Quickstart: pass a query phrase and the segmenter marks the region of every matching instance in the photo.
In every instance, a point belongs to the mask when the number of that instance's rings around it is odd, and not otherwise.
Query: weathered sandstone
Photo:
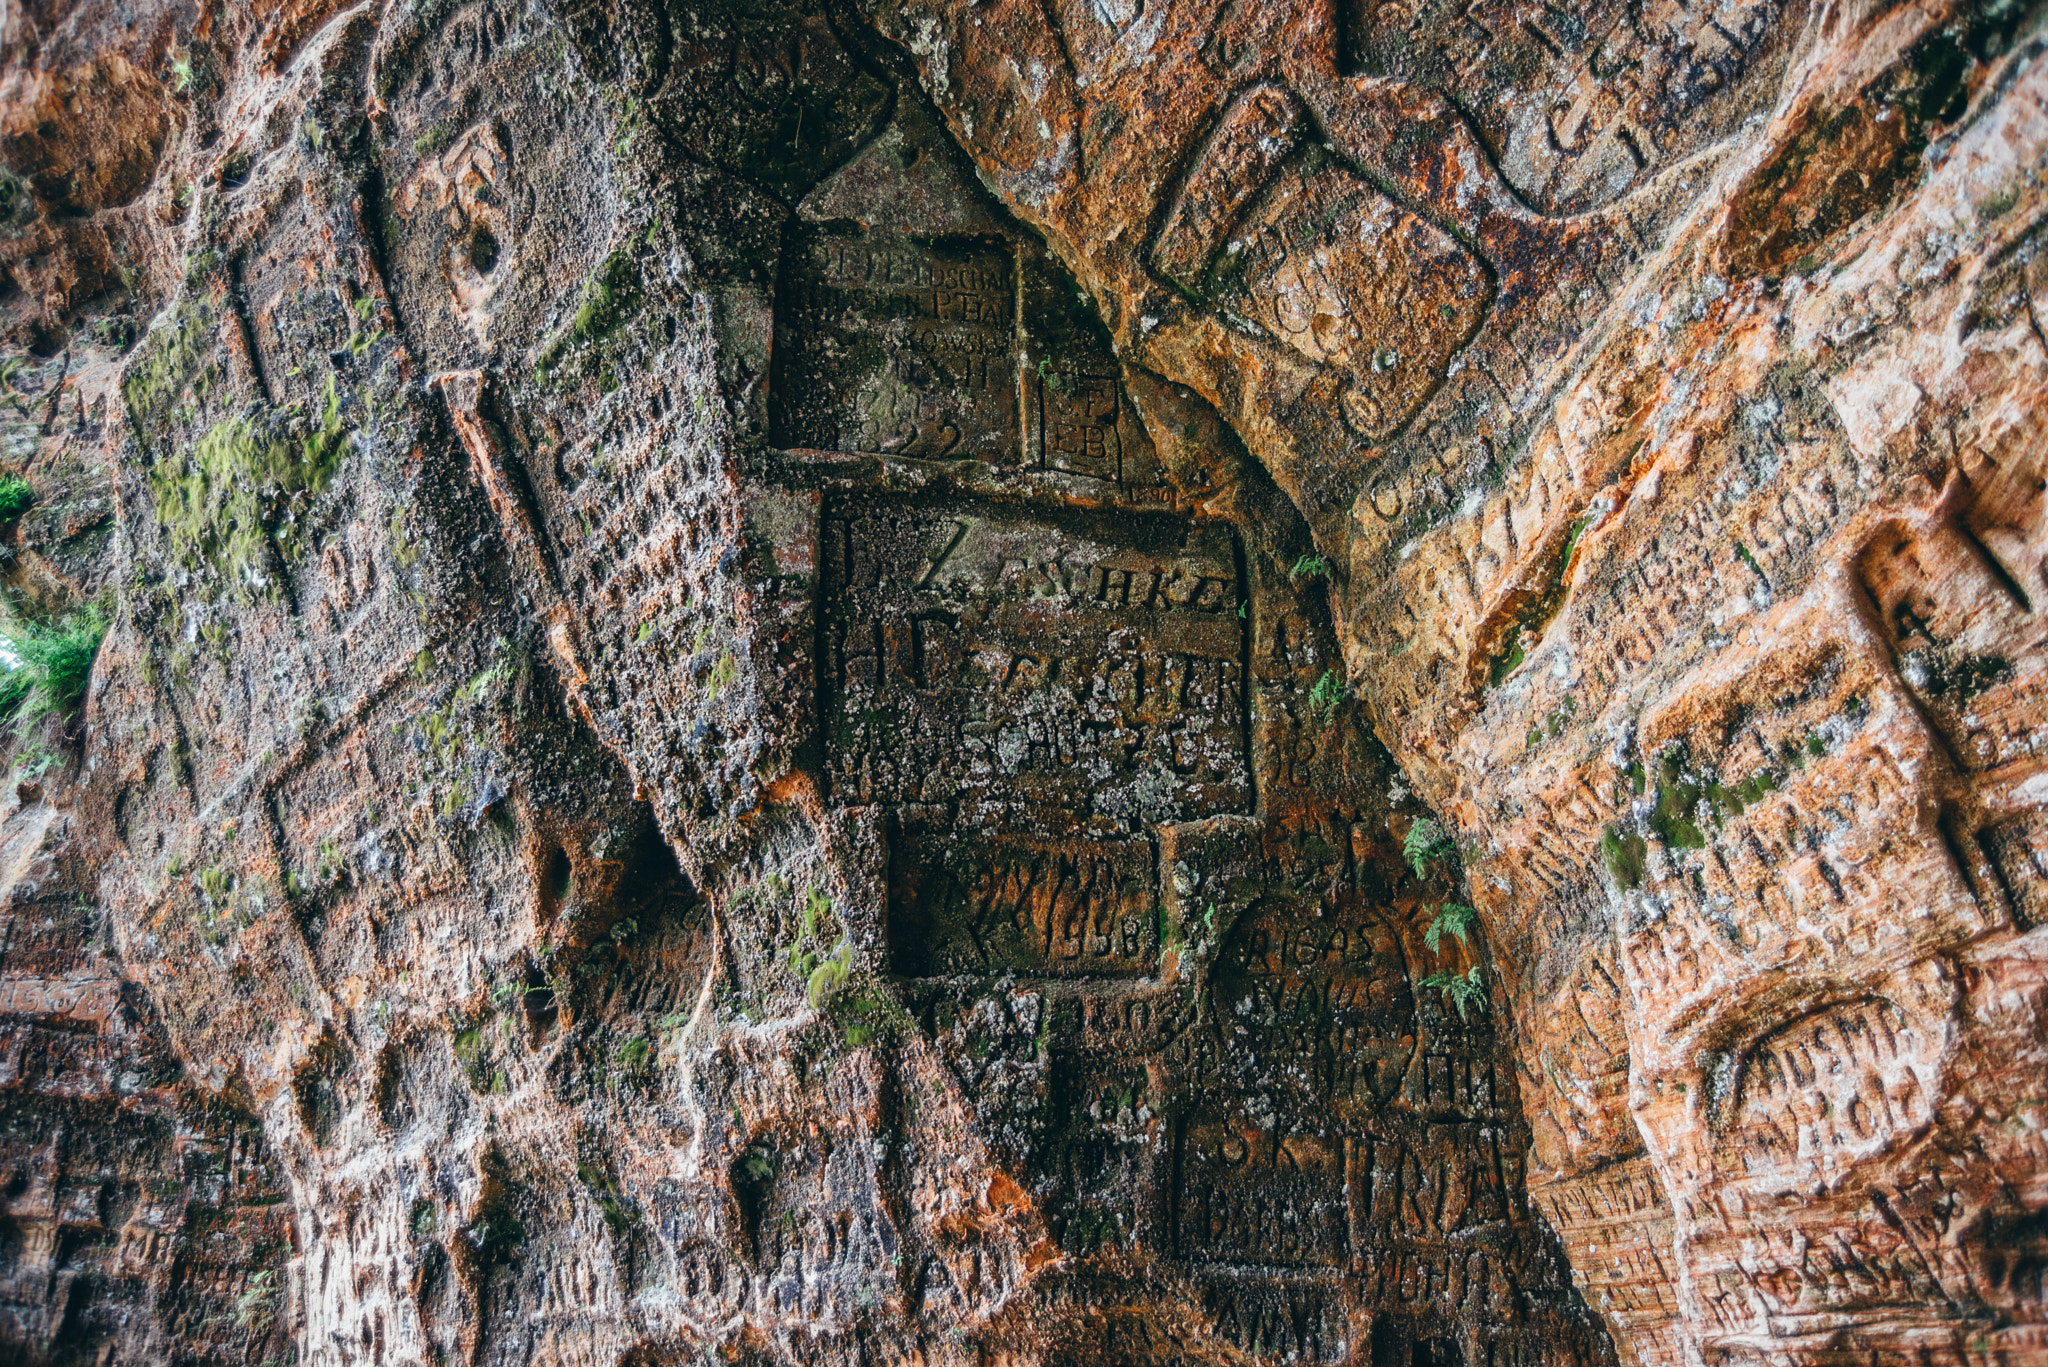
[[[2015,1366],[2048,1360],[2048,561],[2048,30],[2023,0],[916,0],[691,4],[678,0],[33,0],[0,19],[0,464],[34,499],[0,534],[16,621],[108,624],[81,704],[15,724],[0,859],[0,1357],[31,1363],[1369,1364],[1373,1367]]]

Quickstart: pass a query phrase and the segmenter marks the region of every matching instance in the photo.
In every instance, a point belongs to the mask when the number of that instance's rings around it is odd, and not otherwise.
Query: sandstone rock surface
[[[33,496],[0,530],[12,618],[107,627],[79,706],[16,722],[0,856],[0,1357],[30,1363],[1368,1364],[1379,1367],[2048,1362],[2048,608],[2048,10],[2022,0],[748,0],[34,0],[0,18],[0,462]]]

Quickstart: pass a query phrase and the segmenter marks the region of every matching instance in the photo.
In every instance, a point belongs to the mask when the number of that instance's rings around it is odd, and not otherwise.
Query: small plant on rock
[[[0,522],[14,521],[20,517],[34,501],[34,490],[27,480],[17,475],[0,476]]]
[[[1322,577],[1328,574],[1329,564],[1326,558],[1317,554],[1306,554],[1297,559],[1289,571],[1291,578],[1298,579],[1305,577]]]
[[[1348,689],[1341,675],[1334,668],[1326,671],[1312,688],[1307,699],[1311,715],[1321,715],[1325,721],[1332,719],[1337,709],[1348,697]]]
[[[1439,953],[1439,942],[1442,935],[1448,933],[1456,936],[1461,944],[1469,945],[1468,930],[1476,914],[1472,907],[1454,903],[1446,903],[1437,910],[1425,933],[1425,940],[1432,953]]]
[[[16,618],[0,627],[0,661],[6,668],[0,675],[0,713],[13,715],[18,732],[48,715],[68,715],[83,700],[96,654],[108,624],[96,604],[89,604],[60,618],[41,622]]]
[[[1415,822],[1410,828],[1404,840],[1403,853],[1419,881],[1428,878],[1428,865],[1456,855],[1456,844],[1435,819],[1425,818]]]
[[[748,1184],[759,1186],[767,1183],[774,1178],[778,1165],[776,1152],[768,1141],[762,1140],[750,1145],[737,1161],[734,1168],[735,1175]]]
[[[277,1288],[270,1286],[272,1272],[265,1270],[256,1273],[236,1301],[235,1324],[237,1328],[248,1329],[266,1325],[274,1318]]]
[[[1440,971],[1422,979],[1421,986],[1441,991],[1447,1004],[1454,1006],[1462,1022],[1467,1019],[1468,1008],[1476,1004],[1484,1008],[1486,993],[1476,964],[1463,974],[1447,971]]]

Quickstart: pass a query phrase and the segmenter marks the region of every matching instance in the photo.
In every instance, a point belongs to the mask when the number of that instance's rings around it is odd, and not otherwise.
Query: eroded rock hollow
[[[0,849],[0,1358],[27,1364],[889,1364],[922,1367],[1358,1364],[1362,1367],[2006,1367],[2048,1361],[2048,630],[2048,41],[2036,0],[360,0],[24,0],[0,14],[0,485],[12,765]]]

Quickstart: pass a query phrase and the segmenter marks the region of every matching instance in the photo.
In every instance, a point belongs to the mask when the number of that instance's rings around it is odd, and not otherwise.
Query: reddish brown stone
[[[28,6],[0,33],[0,467],[30,489],[0,532],[17,623],[109,624],[83,696],[11,724],[16,804],[0,821],[0,1354],[27,1361],[1072,1364],[1341,1362],[1386,1367],[2032,1362],[2043,1357],[2044,652],[2042,531],[2048,118],[2039,12],[2026,6],[1181,0],[352,6]]]

